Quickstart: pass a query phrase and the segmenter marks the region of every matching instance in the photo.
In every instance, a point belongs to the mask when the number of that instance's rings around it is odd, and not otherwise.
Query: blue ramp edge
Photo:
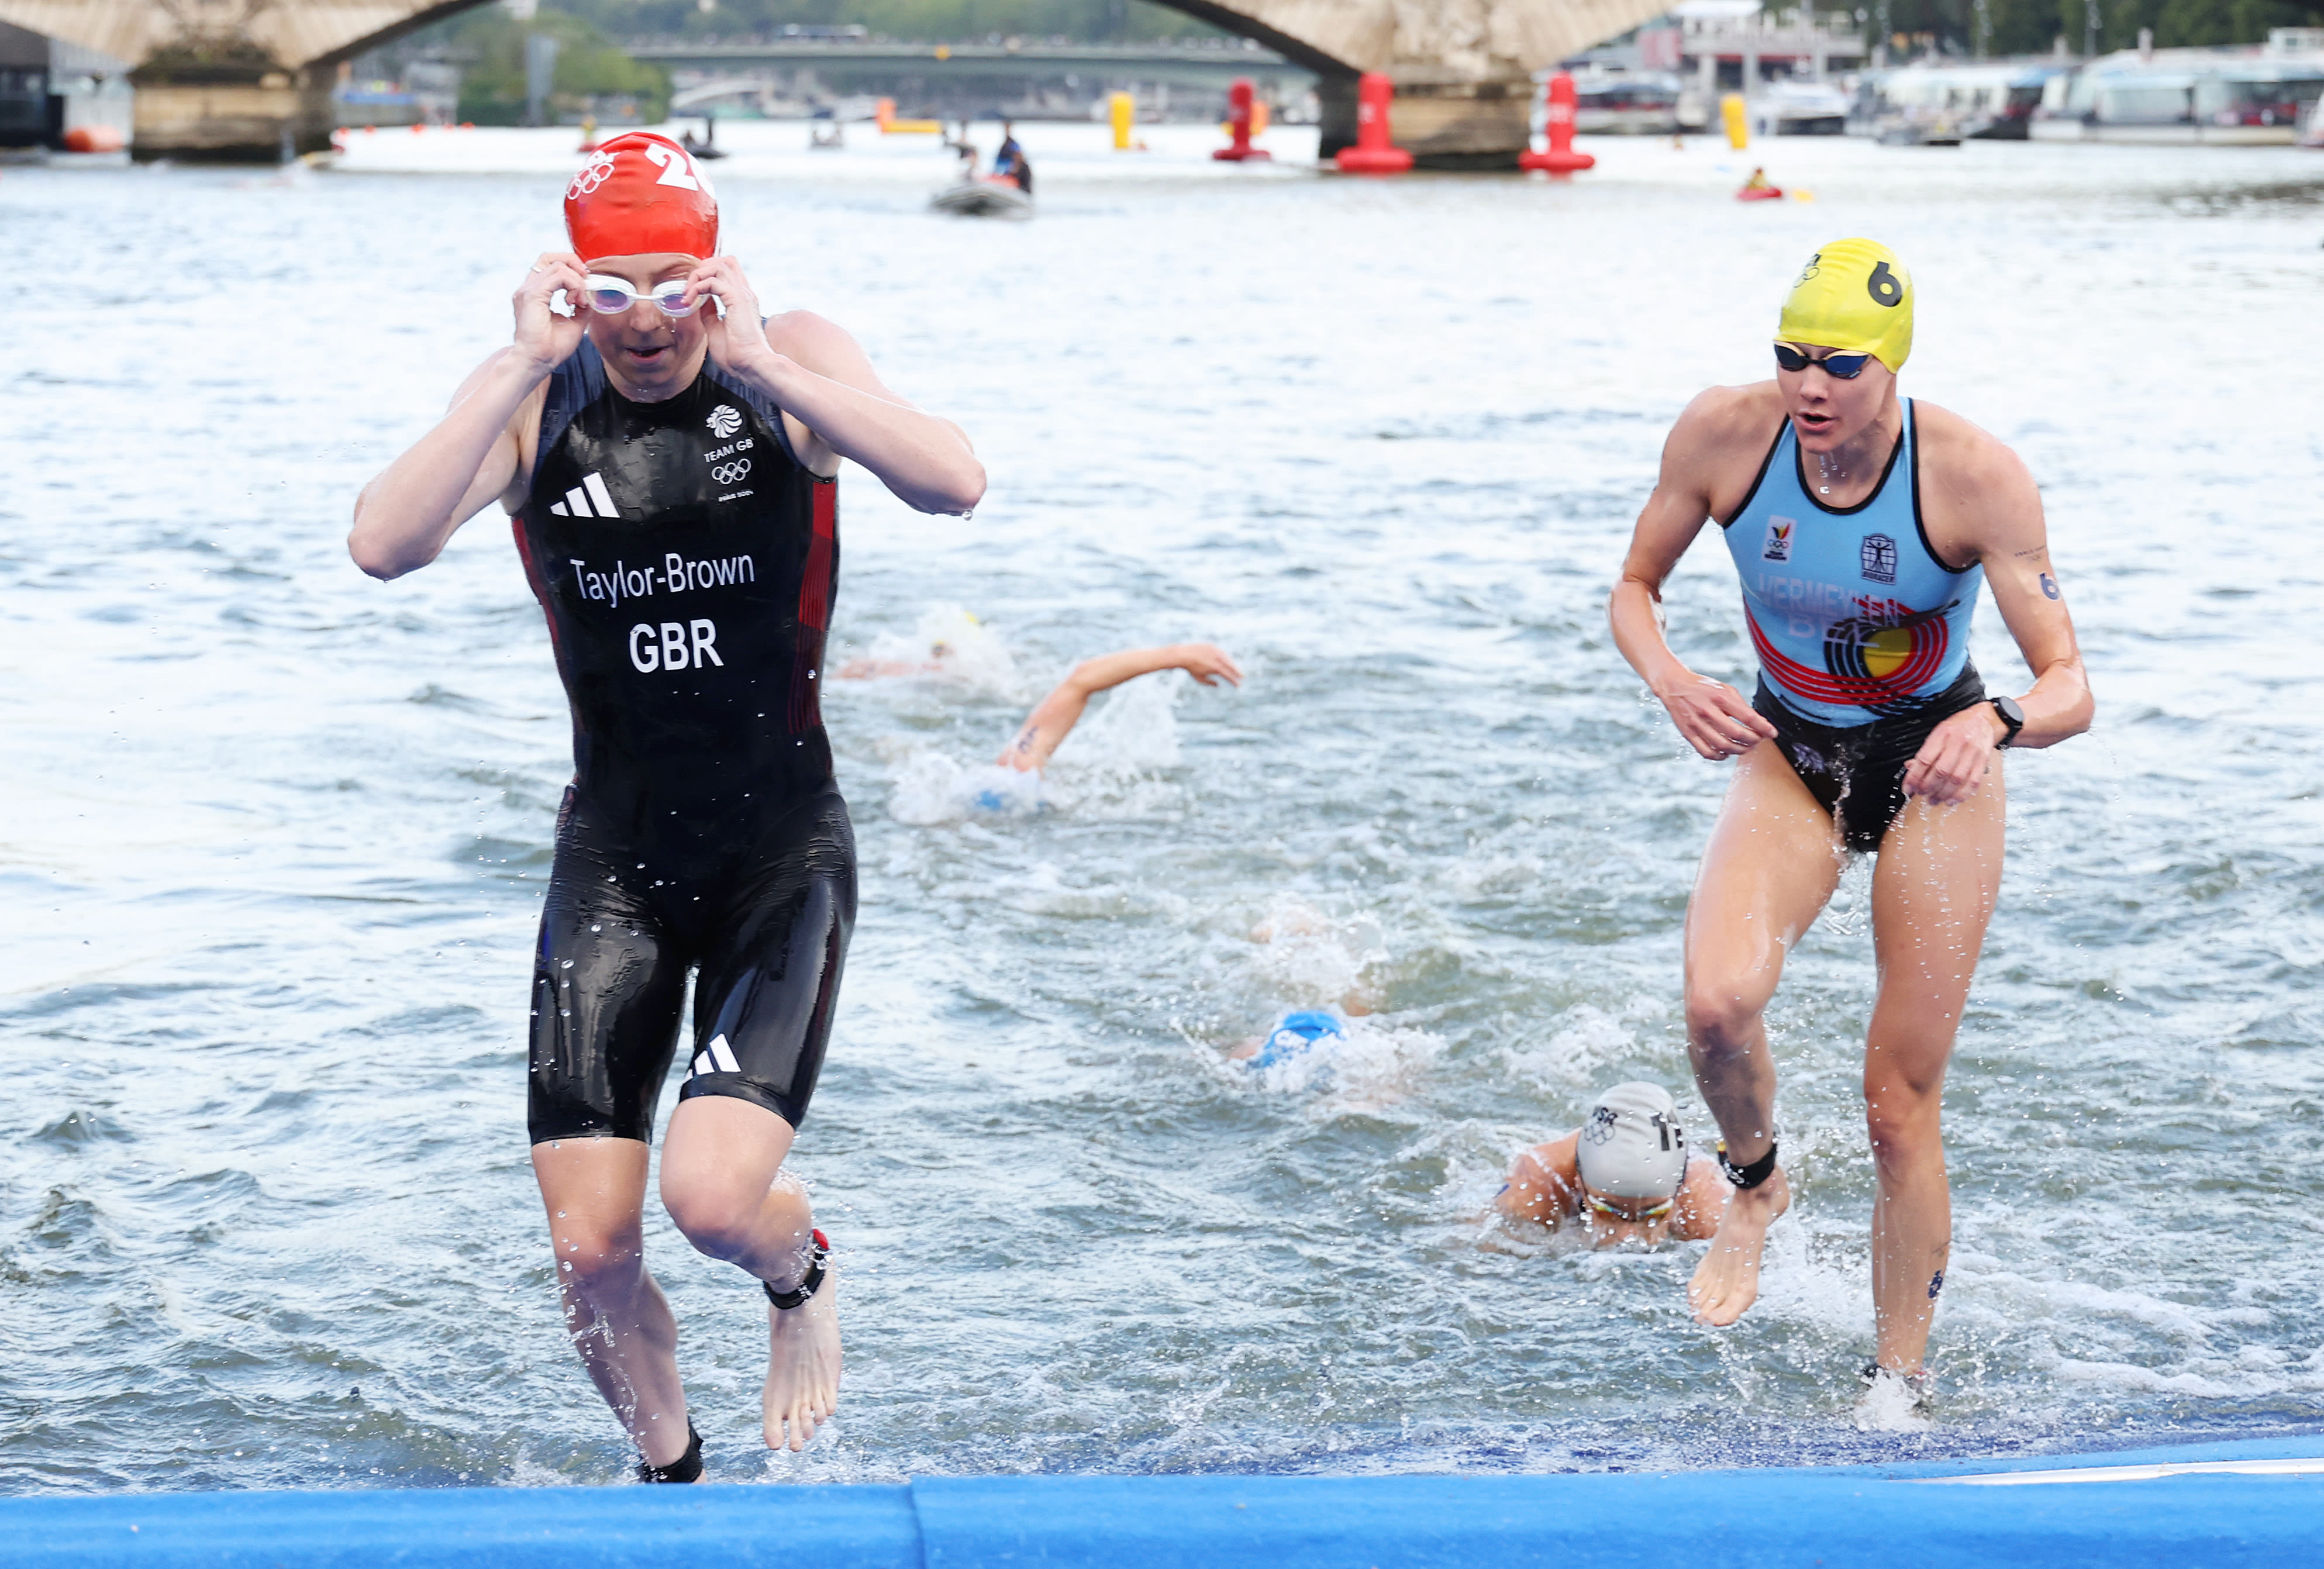
[[[809,1566],[817,1569],[1571,1569],[1675,1563],[1728,1569],[1948,1569],[1953,1565],[2285,1565],[2324,1556],[2324,1475],[2197,1474],[2136,1480],[2001,1486],[1958,1485],[1944,1478],[2000,1472],[2293,1459],[2324,1454],[2324,1436],[2093,1454],[1877,1466],[1511,1476],[1046,1476],[920,1479],[907,1486],[493,1489],[178,1494],[0,1500],[0,1565],[174,1569],[599,1569],[603,1566]]]
[[[477,1489],[168,1494],[0,1500],[0,1564],[57,1569],[805,1569],[844,1565],[864,1569],[925,1569],[910,1490],[900,1486]]]

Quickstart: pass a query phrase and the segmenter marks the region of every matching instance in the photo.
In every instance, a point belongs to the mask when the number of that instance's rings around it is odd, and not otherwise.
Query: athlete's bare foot
[[[1733,1324],[1757,1301],[1766,1234],[1771,1223],[1789,1207],[1788,1178],[1778,1166],[1767,1180],[1755,1188],[1732,1192],[1713,1240],[1688,1287],[1689,1306],[1696,1320],[1719,1327]]]
[[[770,1449],[803,1450],[814,1435],[817,1425],[828,1420],[835,1408],[842,1370],[842,1349],[836,1306],[836,1268],[826,1264],[825,1278],[814,1296],[795,1309],[778,1309],[770,1303],[770,1357],[762,1398],[764,1441]]]

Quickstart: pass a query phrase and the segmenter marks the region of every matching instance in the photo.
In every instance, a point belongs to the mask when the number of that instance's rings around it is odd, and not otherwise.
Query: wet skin
[[[1592,1187],[1580,1176],[1578,1131],[1519,1153],[1493,1206],[1496,1214],[1554,1229],[1578,1219],[1594,1248],[1633,1242],[1653,1247],[1667,1241],[1696,1241],[1713,1235],[1731,1191],[1712,1161],[1700,1157],[1691,1158],[1671,1207],[1659,1214],[1649,1214],[1664,1201],[1609,1195]]]
[[[1748,387],[1711,389],[1694,400],[1674,429],[1609,609],[1616,641],[1701,757],[1738,763],[1690,901],[1684,940],[1685,1017],[1696,1078],[1738,1167],[1758,1161],[1774,1145],[1775,1076],[1762,1019],[1790,949],[1829,899],[1846,861],[1834,825],[1772,743],[1775,729],[1735,687],[1692,672],[1669,651],[1659,621],[1661,585],[1709,519],[1731,517],[1744,502],[1780,420],[1791,421],[1816,499],[1834,510],[1856,506],[1874,494],[1904,427],[1895,375],[1876,360],[1850,381],[1813,365]],[[1867,1127],[1878,1183],[1873,1219],[1877,1361],[1900,1371],[1920,1371],[1950,1240],[1950,1206],[1939,1115],[1942,1080],[2001,875],[2005,800],[1997,744],[2006,729],[1991,706],[1978,704],[1936,725],[1904,774],[1907,806],[1884,836],[1874,877],[1873,925],[1879,980],[1864,1062]],[[1999,610],[2037,680],[2018,700],[2027,718],[2015,745],[2049,746],[2087,728],[2093,706],[2070,620],[2053,581],[2037,490],[2014,453],[1954,414],[1918,401],[1923,522],[1940,561],[1983,565]],[[1757,1299],[1766,1230],[1790,1204],[1789,1180],[1780,1168],[1758,1188],[1736,1192],[1687,1290],[1692,1311],[1707,1325],[1732,1324]],[[1826,346],[1794,345],[1812,360]]]
[[[385,580],[429,565],[463,523],[496,499],[512,514],[526,503],[548,378],[591,337],[616,391],[635,401],[665,401],[692,386],[708,358],[760,389],[784,411],[785,432],[802,466],[826,477],[851,457],[919,512],[966,513],[983,494],[984,472],[958,427],[921,411],[886,387],[852,337],[811,312],[793,311],[767,320],[738,262],[665,254],[593,258],[552,252],[535,260],[513,294],[513,339],[468,375],[438,423],[364,487],[356,503],[348,550],[364,571]],[[686,1406],[675,1363],[677,1323],[642,1261],[641,1219],[649,1149],[641,1140],[607,1138],[551,1140],[532,1149],[576,1346],[595,1383],[650,1463],[666,1466],[687,1449]],[[661,1199],[696,1249],[787,1291],[807,1274],[811,1219],[803,1190],[782,1168],[794,1132],[785,1119],[741,1099],[706,1095],[679,1104],[664,1146]],[[770,1370],[761,1399],[769,1445],[802,1448],[835,1404],[841,1369],[835,1278],[797,1309],[770,1310]],[[583,295],[588,272],[621,276],[640,291],[683,276],[692,313],[674,318],[647,300],[609,316],[589,310]],[[554,308],[560,290],[576,308],[568,315]]]

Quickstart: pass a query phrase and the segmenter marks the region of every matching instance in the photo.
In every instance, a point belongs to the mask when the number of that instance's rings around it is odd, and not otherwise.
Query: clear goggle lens
[[[691,315],[700,303],[685,304],[686,281],[674,279],[653,285],[649,291],[641,291],[626,280],[607,275],[591,274],[585,279],[583,298],[592,311],[604,315],[619,315],[644,298],[650,300],[666,317],[681,318]]]

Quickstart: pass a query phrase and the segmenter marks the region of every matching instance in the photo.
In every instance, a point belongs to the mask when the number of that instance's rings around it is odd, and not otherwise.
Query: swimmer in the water
[[[1345,1040],[1345,1030],[1342,1017],[1329,1011],[1304,1010],[1286,1012],[1266,1036],[1247,1039],[1228,1050],[1229,1059],[1246,1062],[1254,1070],[1263,1070],[1293,1060],[1325,1040]],[[1349,1016],[1360,1017],[1367,1011],[1358,1007]]]
[[[995,762],[1022,771],[1041,771],[1083,715],[1090,697],[1143,675],[1172,669],[1184,669],[1201,685],[1213,688],[1222,680],[1239,688],[1242,674],[1225,652],[1209,643],[1186,643],[1112,652],[1082,661],[1035,707]]]
[[[1211,643],[1189,643],[1118,651],[1083,661],[1036,707],[995,762],[1024,772],[1041,770],[1081,717],[1091,697],[1143,675],[1171,669],[1183,669],[1200,684],[1214,687],[1221,679],[1239,687],[1242,674],[1229,656]],[[926,660],[852,660],[837,672],[842,679],[872,679],[943,673],[950,669],[957,651],[950,641],[941,637],[931,641]],[[966,616],[969,626],[978,625],[973,616]]]
[[[1593,1246],[1702,1240],[1713,1235],[1732,1191],[1712,1158],[1691,1154],[1670,1094],[1656,1084],[1637,1082],[1615,1085],[1597,1096],[1581,1129],[1519,1153],[1492,1206],[1499,1216],[1556,1230],[1578,1221]]]
[[[978,617],[964,610],[954,609],[935,613],[933,628],[924,622],[920,635],[927,636],[926,656],[918,659],[886,659],[859,658],[848,660],[836,670],[836,678],[844,680],[869,680],[957,673],[964,660],[989,644],[990,638]]]
[[[703,1468],[675,1357],[678,1324],[642,1260],[641,1220],[656,1106],[694,980],[690,1067],[661,1152],[660,1197],[696,1249],[736,1266],[767,1297],[770,1360],[761,1398],[764,1441],[800,1449],[835,1407],[843,1364],[833,1271],[803,1186],[782,1168],[822,1067],[856,904],[854,848],[817,702],[837,562],[835,475],[849,457],[921,512],[966,513],[982,495],[984,473],[964,433],[890,392],[847,332],[804,310],[766,317],[738,261],[718,254],[718,209],[706,175],[679,143],[634,132],[608,140],[568,186],[563,209],[572,250],[540,255],[515,293],[515,338],[467,377],[443,419],[363,491],[348,547],[364,571],[389,579],[431,563],[460,524],[496,499],[510,512],[574,714],[576,774],[561,808],[531,985],[529,1127],[573,1343],[640,1452],[645,1481],[692,1481]]]
[[[2005,844],[2004,749],[2051,746],[2088,728],[2094,702],[2048,547],[2039,490],[2014,452],[1955,413],[1896,394],[1913,335],[1914,286],[1902,261],[1884,245],[1855,238],[1826,245],[1799,273],[1774,336],[1775,379],[1701,393],[1674,427],[1610,605],[1615,641],[1702,758],[1738,761],[1690,901],[1684,933],[1684,1014],[1699,1087],[1723,1134],[1722,1162],[1737,1192],[1688,1290],[1692,1312],[1706,1324],[1733,1324],[1756,1300],[1766,1232],[1789,1202],[1776,1143],[1774,1072],[1763,1018],[1789,951],[1830,899],[1850,851],[1877,853],[1871,902],[1878,992],[1867,1032],[1863,1089],[1878,1188],[1872,1220],[1877,1352],[1867,1377],[1925,1390],[1924,1352],[1949,1255],[1951,1217],[1940,1121],[1942,1082],[2001,876]],[[1661,587],[1708,519],[1718,521],[1738,568],[1761,676],[1756,697],[1688,669],[1664,640]],[[1990,697],[1969,659],[1969,624],[1983,581],[2036,679],[2020,697]]]

